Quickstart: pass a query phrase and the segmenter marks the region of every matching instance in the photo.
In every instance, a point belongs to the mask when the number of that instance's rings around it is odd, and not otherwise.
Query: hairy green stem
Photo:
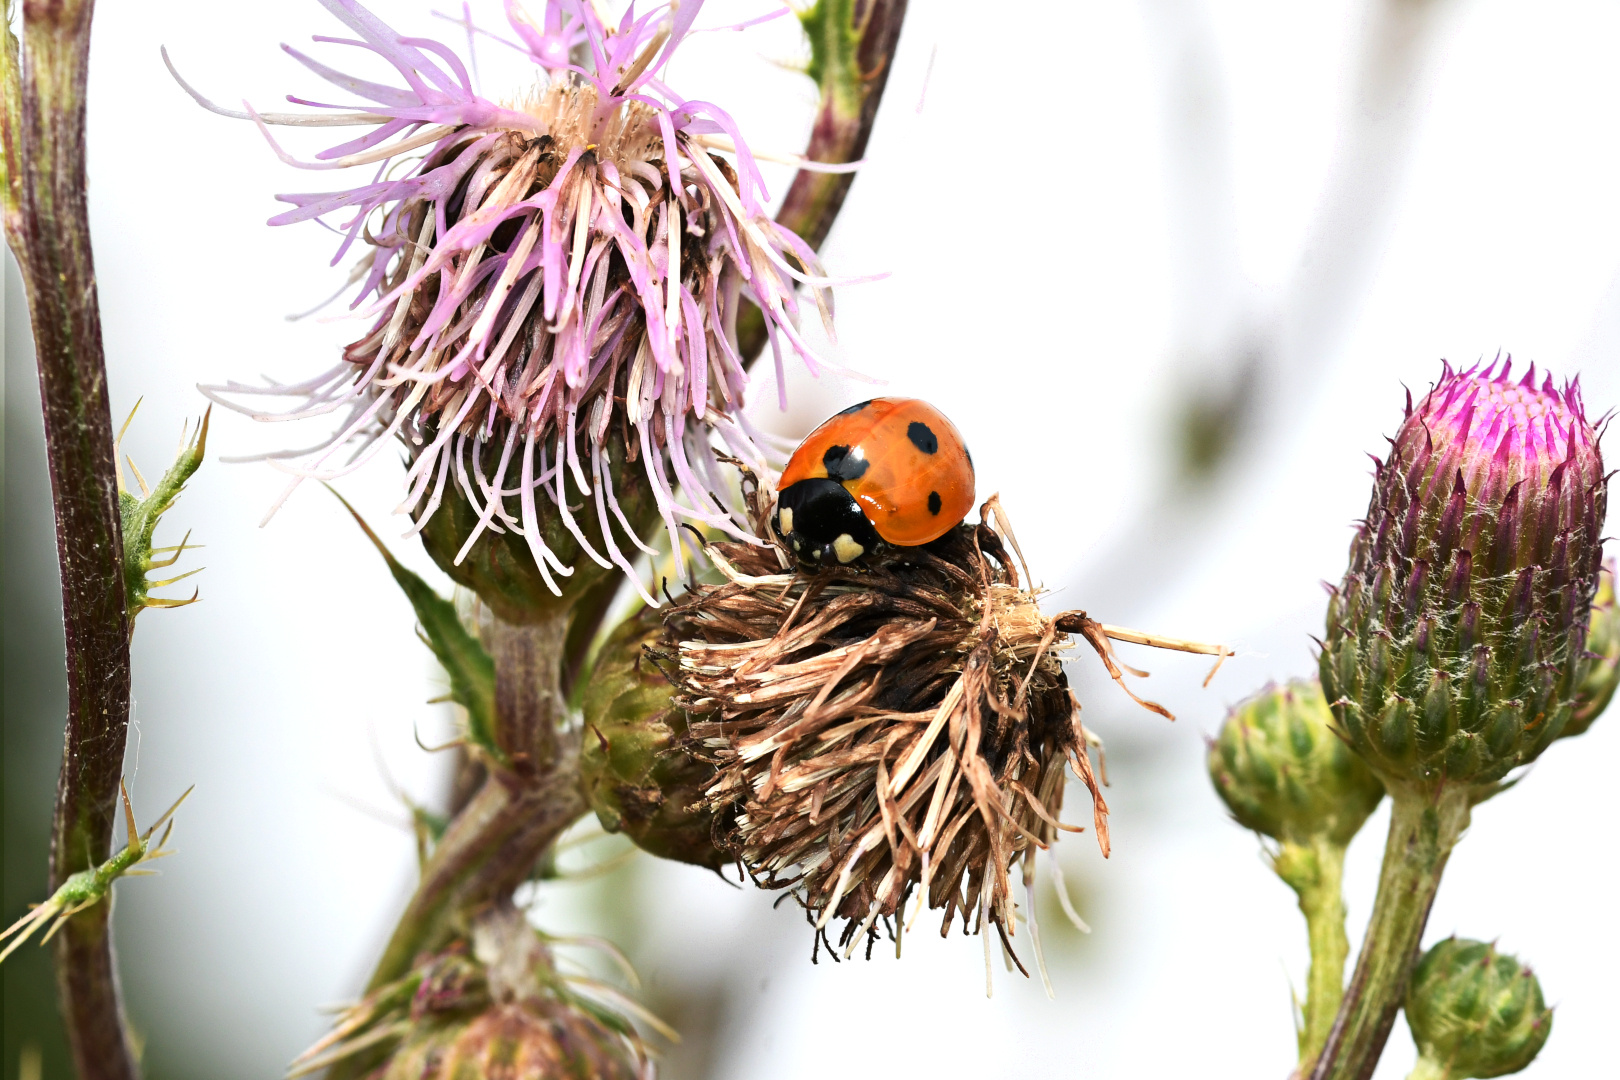
[[[508,624],[491,616],[482,636],[495,665],[494,736],[511,768],[490,764],[481,787],[457,813],[422,868],[421,878],[366,988],[372,992],[407,974],[418,955],[440,949],[469,928],[471,916],[480,908],[511,897],[558,835],[587,811],[578,776],[579,733],[562,731],[567,712],[558,685],[569,614],[560,611],[529,625]],[[369,1060],[361,1055],[333,1066],[331,1080],[360,1075]]]
[[[812,58],[808,72],[820,87],[820,101],[804,157],[812,161],[841,164],[857,161],[864,155],[889,75],[908,0],[819,0],[800,17],[811,43]],[[775,218],[818,251],[836,219],[854,179],[854,174],[798,171]],[[741,356],[750,362],[762,352],[769,339],[760,309],[747,304],[739,316],[737,330]]]
[[[115,457],[86,198],[85,103],[93,0],[29,0],[24,5],[22,46],[7,28],[0,54],[0,79],[4,85],[4,179],[0,186],[6,236],[27,289],[40,381],[63,597],[68,711],[52,834],[51,889],[102,862],[109,854],[127,734],[130,680],[129,625],[123,575],[123,548]],[[98,903],[72,918],[55,938],[55,962],[63,1017],[81,1080],[129,1080],[138,1074],[121,1013],[107,903]]]
[[[1273,860],[1274,869],[1297,893],[1299,906],[1307,924],[1310,958],[1302,1020],[1298,1032],[1299,1073],[1307,1073],[1325,1043],[1342,1000],[1344,969],[1349,950],[1342,886],[1345,846],[1323,836],[1306,843],[1283,842]]]
[[[1436,791],[1391,784],[1392,816],[1375,904],[1355,971],[1327,1040],[1311,1074],[1312,1080],[1369,1080],[1399,1011],[1427,919],[1449,855],[1468,823],[1475,792],[1464,785],[1443,786]]]

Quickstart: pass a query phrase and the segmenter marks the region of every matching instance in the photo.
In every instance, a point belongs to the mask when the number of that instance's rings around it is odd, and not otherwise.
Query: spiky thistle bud
[[[1430,1080],[1456,1080],[1502,1076],[1523,1070],[1537,1056],[1550,1035],[1554,1011],[1546,1006],[1538,978],[1515,958],[1498,952],[1492,944],[1451,937],[1431,947],[1414,969],[1405,999],[1406,1016],[1421,1058],[1412,1076]]]
[[[351,78],[289,48],[287,53],[361,102],[345,107],[293,100],[335,111],[313,116],[220,109],[186,86],[201,105],[259,125],[352,125],[369,131],[303,162],[271,143],[283,160],[300,168],[378,167],[365,184],[345,190],[280,196],[294,206],[271,224],[326,220],[343,238],[334,263],[359,246],[354,306],[370,325],[330,371],[298,385],[208,387],[215,399],[264,420],[339,415],[334,433],[309,453],[275,454],[298,479],[342,476],[399,438],[410,459],[404,503],[434,560],[510,623],[530,622],[616,567],[635,577],[632,560],[660,518],[675,548],[680,517],[741,537],[742,517],[719,497],[717,447],[757,465],[764,461],[740,409],[748,381],[735,324],[745,301],[760,309],[779,363],[784,342],[815,372],[819,365],[799,332],[802,285],[831,331],[830,283],[810,246],[768,216],[769,193],[735,122],[715,104],[681,98],[664,82],[667,64],[700,12],[701,1],[660,6],[608,26],[595,5],[551,0],[533,17],[515,0],[505,6],[515,47],[533,62],[538,83],[501,102],[479,95],[455,52],[438,43],[402,37],[353,0],[326,0],[358,40],[329,39],[374,53],[397,70],[402,86]],[[253,396],[290,398],[294,407],[278,412],[251,401]]]
[[[1332,715],[1316,681],[1297,680],[1282,686],[1269,686],[1233,709],[1207,752],[1207,768],[1218,793],[1240,825],[1280,841],[1306,843],[1319,836],[1341,845],[1349,842],[1384,796],[1383,784],[1331,729]]]
[[[1598,589],[1592,604],[1586,641],[1588,666],[1577,692],[1573,713],[1562,734],[1565,738],[1583,734],[1609,705],[1620,682],[1620,614],[1617,610],[1615,592],[1615,562],[1611,559],[1602,570]]]
[[[713,843],[714,814],[699,804],[714,775],[713,766],[679,751],[687,732],[685,713],[673,703],[674,686],[643,649],[659,640],[662,621],[648,608],[615,630],[600,650],[582,698],[585,729],[580,779],[590,804],[605,830],[623,833],[644,850],[658,856],[712,868],[724,865],[730,857]]]
[[[1320,665],[1323,688],[1350,743],[1388,783],[1486,785],[1534,758],[1566,728],[1584,671],[1587,619],[1600,567],[1606,484],[1596,433],[1584,414],[1577,381],[1558,389],[1549,377],[1537,387],[1533,370],[1515,383],[1510,361],[1458,372],[1446,365],[1438,383],[1406,416],[1385,460],[1376,464],[1372,503],[1353,540],[1348,570],[1330,601]]]
[[[381,987],[341,1013],[332,1031],[293,1062],[288,1080],[331,1067],[331,1075],[366,1076],[373,1080],[484,1080],[498,1077],[524,1080],[652,1080],[653,1065],[630,1017],[674,1034],[622,993],[587,977],[559,974],[547,939],[530,927],[520,912],[506,904],[480,913],[469,935],[434,954],[422,956],[407,975]]]

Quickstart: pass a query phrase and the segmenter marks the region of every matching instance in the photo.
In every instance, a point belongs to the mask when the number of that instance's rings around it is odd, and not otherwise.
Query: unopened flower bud
[[[1567,726],[1585,667],[1587,619],[1600,565],[1607,488],[1595,431],[1584,415],[1577,382],[1556,389],[1550,377],[1537,387],[1533,370],[1521,381],[1510,380],[1511,363],[1457,372],[1447,366],[1436,386],[1407,415],[1385,461],[1377,463],[1371,506],[1352,543],[1349,568],[1330,602],[1320,668],[1323,688],[1349,741],[1387,782],[1487,784],[1535,758]]]
[[[625,995],[591,978],[560,973],[546,942],[514,907],[505,905],[482,911],[471,928],[470,939],[460,938],[438,953],[421,956],[406,976],[380,987],[341,1013],[332,1031],[292,1063],[288,1080],[331,1068],[329,1075],[365,1076],[373,1080],[477,1080],[547,1078],[562,1080],[650,1080],[650,1057],[632,1022],[632,1016],[670,1035],[667,1028]]]
[[[712,810],[698,806],[714,776],[713,766],[679,751],[676,746],[686,735],[685,713],[673,706],[674,687],[643,647],[658,640],[662,621],[648,608],[627,621],[603,645],[584,694],[583,709],[586,727],[581,762],[582,785],[604,829],[622,833],[653,855],[714,868],[730,860],[712,841],[714,817]]]
[[[1620,682],[1620,616],[1617,612],[1615,598],[1615,562],[1611,560],[1602,570],[1598,591],[1592,605],[1586,641],[1588,667],[1577,691],[1573,713],[1562,734],[1567,737],[1583,734],[1610,703]]]
[[[1331,729],[1332,715],[1316,681],[1297,680],[1284,686],[1267,687],[1232,710],[1208,751],[1207,764],[1214,786],[1236,820],[1245,827],[1281,841],[1303,843],[1320,836],[1343,846],[1354,836],[1385,794],[1383,784]]]
[[[1409,1026],[1421,1056],[1412,1076],[1448,1080],[1495,1077],[1521,1071],[1537,1056],[1550,1035],[1554,1012],[1546,1007],[1537,977],[1514,957],[1498,953],[1493,945],[1452,937],[1433,946],[1414,968],[1408,988],[1405,1006]]]

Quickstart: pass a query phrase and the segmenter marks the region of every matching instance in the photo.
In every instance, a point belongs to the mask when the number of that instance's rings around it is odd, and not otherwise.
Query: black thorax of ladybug
[[[780,491],[776,510],[772,520],[774,529],[798,559],[815,564],[830,565],[847,564],[876,549],[882,542],[875,529],[843,482],[856,480],[866,472],[869,463],[845,445],[832,445],[823,453],[823,464],[828,476],[801,480]]]

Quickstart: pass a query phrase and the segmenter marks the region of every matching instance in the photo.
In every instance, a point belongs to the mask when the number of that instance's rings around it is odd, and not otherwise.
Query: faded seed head
[[[848,956],[864,942],[869,952],[882,926],[896,939],[924,903],[943,912],[942,934],[959,915],[966,933],[996,930],[1011,957],[1017,925],[1009,870],[1023,860],[1029,885],[1034,855],[1057,838],[1061,808],[1068,764],[1091,791],[1099,844],[1107,851],[1106,815],[1079,715],[1059,658],[1069,639],[1040,613],[994,528],[964,524],[928,546],[880,551],[861,568],[829,567],[813,575],[784,569],[777,549],[739,544],[713,544],[708,550],[727,581],[695,588],[667,615],[661,659],[690,715],[688,750],[716,768],[704,804],[717,816],[717,837],[763,887],[790,890],[817,929],[817,942]],[[844,921],[835,943],[824,931],[835,918]],[[913,914],[903,912],[915,893],[920,898]]]

